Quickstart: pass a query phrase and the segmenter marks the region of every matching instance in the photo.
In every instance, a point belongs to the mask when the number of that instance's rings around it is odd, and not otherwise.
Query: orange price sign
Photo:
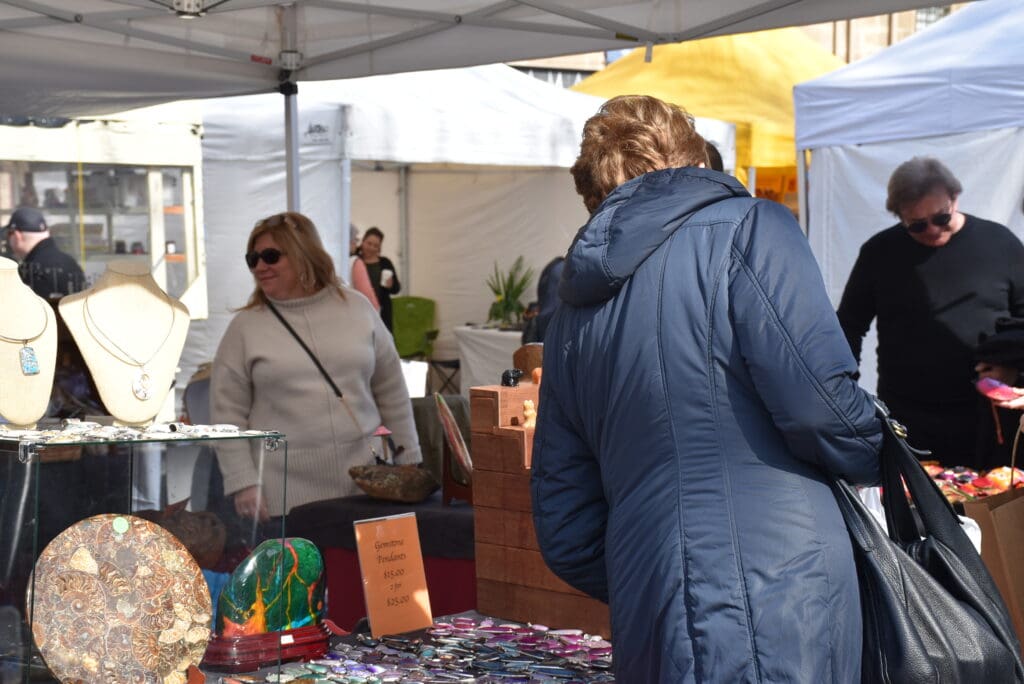
[[[415,514],[406,514],[354,521],[355,536],[371,633],[375,638],[387,634],[398,634],[428,627],[433,623]]]

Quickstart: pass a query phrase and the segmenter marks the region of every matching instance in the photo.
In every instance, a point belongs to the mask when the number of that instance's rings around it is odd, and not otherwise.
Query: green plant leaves
[[[495,297],[495,301],[491,304],[488,315],[488,320],[508,325],[520,323],[525,309],[521,299],[531,283],[534,275],[534,268],[525,266],[523,255],[519,255],[506,272],[502,273],[495,261],[493,273],[486,280],[487,285]]]

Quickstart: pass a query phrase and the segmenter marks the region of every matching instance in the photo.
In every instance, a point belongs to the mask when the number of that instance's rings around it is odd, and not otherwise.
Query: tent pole
[[[808,151],[800,149],[797,150],[797,180],[799,223],[801,228],[805,235],[809,235],[808,230],[808,211],[806,178],[807,168],[807,157]]]
[[[342,105],[341,110],[339,138],[342,142],[340,165],[340,224],[343,236],[342,245],[342,255],[340,261],[336,261],[340,267],[339,272],[343,274],[347,282],[351,282],[351,264],[348,252],[351,243],[352,209],[351,191],[352,181],[352,163],[348,147],[348,122],[351,108],[347,105]]]
[[[342,255],[338,255],[341,260],[336,262],[341,266],[340,270],[344,275],[346,280],[350,282],[350,260],[348,256],[351,240],[351,196],[352,174],[351,160],[346,156],[340,160],[341,181],[340,196],[340,223],[342,234],[345,238],[342,242]]]
[[[280,84],[279,91],[284,96],[285,114],[286,181],[287,191],[287,210],[296,212],[301,211],[299,188],[299,156],[298,137],[297,84],[287,81]]]
[[[409,165],[402,165],[399,169],[399,221],[400,243],[400,262],[407,293],[412,291],[411,262],[409,255]]]

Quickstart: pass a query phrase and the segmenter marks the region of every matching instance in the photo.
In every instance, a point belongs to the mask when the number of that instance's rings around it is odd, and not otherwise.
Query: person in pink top
[[[368,299],[376,311],[380,312],[380,304],[369,276],[366,265],[358,255],[358,250],[360,243],[359,229],[351,223],[350,238],[350,268],[351,286]]]

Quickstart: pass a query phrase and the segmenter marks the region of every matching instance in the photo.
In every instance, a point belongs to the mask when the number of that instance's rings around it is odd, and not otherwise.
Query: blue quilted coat
[[[807,242],[787,208],[751,197],[733,178],[709,170],[682,168],[653,172],[624,183],[608,196],[570,246],[560,288],[562,303],[547,332],[532,477],[534,522],[545,561],[567,583],[610,604],[616,676],[620,682],[754,682],[847,683],[860,681],[861,627],[858,587],[849,538],[827,481],[835,473],[857,484],[876,481],[881,432],[870,397],[850,377],[857,370]]]

